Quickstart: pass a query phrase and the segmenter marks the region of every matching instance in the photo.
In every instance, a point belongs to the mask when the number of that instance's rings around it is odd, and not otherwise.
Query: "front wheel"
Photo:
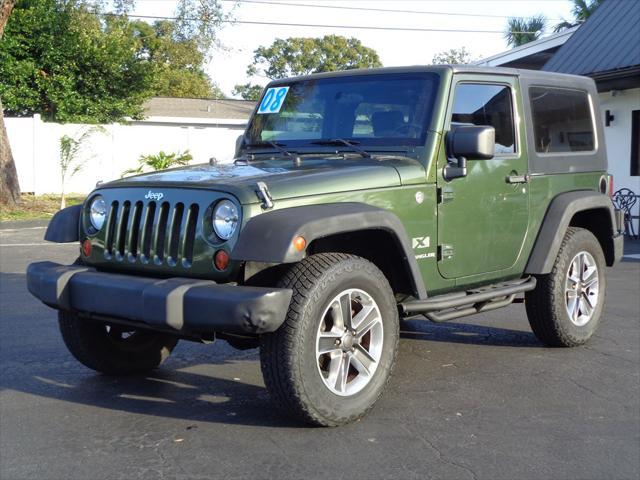
[[[533,331],[539,340],[550,346],[572,347],[586,343],[596,331],[603,310],[606,285],[604,254],[598,241],[592,233],[582,228],[569,227],[565,235],[551,273],[539,276],[536,288],[525,295],[526,309],[528,318]]]
[[[110,375],[125,375],[145,373],[159,366],[170,354],[178,341],[177,337],[155,332],[99,323],[79,318],[76,314],[60,311],[59,316],[59,327],[64,341],[71,354],[84,365],[96,371]]]
[[[261,339],[261,365],[266,385],[276,405],[283,411],[309,423],[324,426],[335,426],[351,422],[361,417],[373,406],[389,380],[398,349],[399,324],[395,298],[386,278],[374,264],[357,256],[333,253],[313,255],[295,265],[283,278],[279,286],[293,289],[293,296],[285,323],[274,333],[263,335]]]

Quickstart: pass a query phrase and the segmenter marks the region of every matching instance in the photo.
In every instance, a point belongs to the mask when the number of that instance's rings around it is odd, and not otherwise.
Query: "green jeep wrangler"
[[[420,315],[438,323],[523,302],[534,334],[547,346],[577,346],[589,340],[600,322],[605,298],[605,266],[615,265],[622,253],[621,217],[613,208],[597,92],[593,81],[584,77],[497,68],[440,66],[360,70],[307,76],[270,82],[237,146],[235,162],[228,165],[205,164],[130,177],[97,186],[82,206],[65,208],[52,219],[44,238],[54,242],[80,242],[80,256],[72,266],[40,261],[29,266],[27,276],[29,292],[59,312],[59,327],[69,351],[85,366],[110,375],[142,373],[159,366],[180,339],[205,342],[219,337],[237,348],[260,348],[261,366],[268,391],[278,407],[304,421],[328,427],[358,420],[374,405],[388,381],[398,352],[400,319]]]

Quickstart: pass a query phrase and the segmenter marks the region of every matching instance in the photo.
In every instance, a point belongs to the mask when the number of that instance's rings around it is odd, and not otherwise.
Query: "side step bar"
[[[456,293],[437,296],[423,300],[409,300],[399,304],[400,311],[405,315],[418,314],[424,314],[429,320],[439,323],[474,314],[489,311],[509,305],[513,302],[517,294],[532,290],[536,287],[536,278],[528,277],[523,279],[491,285]]]

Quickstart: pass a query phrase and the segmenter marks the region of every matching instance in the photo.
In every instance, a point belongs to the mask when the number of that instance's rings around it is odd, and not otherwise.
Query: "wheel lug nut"
[[[337,339],[335,341],[335,345],[338,346],[341,344],[341,340]]]

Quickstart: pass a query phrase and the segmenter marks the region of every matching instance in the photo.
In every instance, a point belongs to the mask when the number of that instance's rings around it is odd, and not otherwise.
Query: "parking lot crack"
[[[422,443],[434,451],[435,451],[438,458],[441,462],[458,468],[463,470],[470,475],[473,480],[477,480],[478,478],[476,473],[472,469],[467,466],[457,462],[451,459],[446,457],[438,447],[431,441],[427,438],[421,434],[417,432],[412,432],[410,429],[403,425],[401,425],[401,428],[411,435],[415,435]]]
[[[633,363],[631,364],[636,365],[637,362],[621,356],[610,353],[604,352],[588,346],[587,346],[582,347],[586,350],[591,351],[600,355],[617,359],[628,363]]]
[[[584,390],[590,393],[594,396],[608,402],[614,401],[624,407],[628,406],[624,404],[599,393],[591,388],[588,387],[573,379],[568,379],[570,383],[571,383],[578,387],[579,388]]]

